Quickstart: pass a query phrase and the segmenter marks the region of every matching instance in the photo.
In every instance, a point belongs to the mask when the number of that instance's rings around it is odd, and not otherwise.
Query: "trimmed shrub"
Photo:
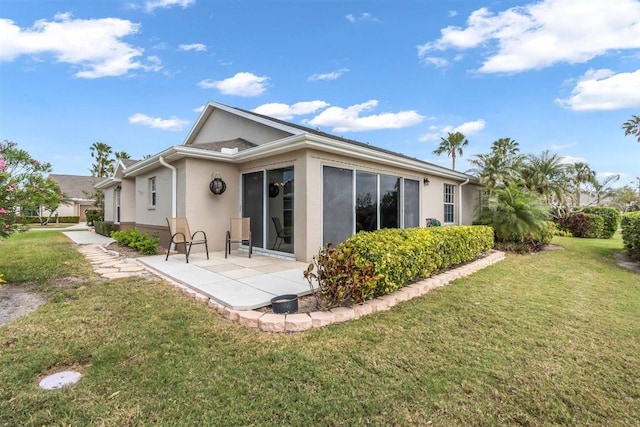
[[[584,207],[582,212],[586,214],[594,214],[602,217],[604,221],[603,230],[600,238],[608,239],[612,238],[620,225],[621,217],[621,213],[617,208],[600,206],[592,206],[588,207]]]
[[[565,221],[565,225],[574,237],[583,238],[599,238],[602,236],[604,227],[604,220],[601,216],[593,214],[588,214],[580,212],[576,212],[571,214]]]
[[[157,236],[151,237],[146,233],[140,232],[134,228],[129,230],[117,231],[111,233],[111,237],[121,246],[126,246],[134,249],[146,255],[156,255],[158,250],[159,239]]]
[[[113,223],[111,222],[99,221],[94,221],[95,232],[104,236],[109,237],[110,237],[113,230]]]
[[[79,223],[79,216],[58,216],[57,218],[57,222],[62,223]],[[55,217],[51,219],[53,220]]]
[[[623,214],[621,222],[623,243],[626,250],[630,257],[640,262],[640,211]]]
[[[394,292],[412,281],[430,276],[435,272],[472,260],[493,247],[493,228],[485,226],[451,226],[447,227],[412,228],[408,229],[385,229],[372,232],[360,232],[343,242],[335,249],[323,248],[304,274],[311,283],[311,278],[319,279],[319,288],[330,293],[322,298],[340,299],[342,295],[351,294],[352,298],[348,303],[363,301]],[[338,272],[339,277],[334,284],[332,274]],[[337,296],[332,293],[334,289],[342,294]],[[313,273],[315,267],[317,272]]]
[[[96,221],[104,221],[104,213],[102,210],[92,209],[90,210],[86,210],[85,214],[86,214],[87,225],[91,225],[90,226],[94,225],[95,220]]]

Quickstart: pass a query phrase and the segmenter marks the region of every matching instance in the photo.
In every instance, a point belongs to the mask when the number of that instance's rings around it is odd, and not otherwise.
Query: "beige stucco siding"
[[[463,186],[463,219],[462,223],[467,225],[472,223],[476,219],[477,213],[477,207],[480,200],[480,195],[482,190],[481,186],[471,184]]]
[[[135,187],[136,195],[136,223],[147,225],[162,226],[166,226],[166,217],[171,216],[172,192],[172,170],[161,166],[152,171],[136,177],[136,183]],[[156,206],[151,206],[150,201],[149,181],[151,177],[156,177]]]
[[[190,145],[236,139],[242,138],[257,145],[277,140],[291,135],[289,133],[276,129],[261,124],[227,112],[219,109],[215,109],[206,121],[193,141]]]
[[[120,223],[135,223],[136,219],[136,212],[135,208],[136,204],[136,184],[134,179],[123,179],[121,183],[121,202]]]
[[[103,189],[104,201],[104,207],[105,205],[104,214],[104,220],[107,222],[114,222],[115,218],[115,186]]]
[[[230,218],[240,216],[240,183],[238,169],[236,165],[197,159],[186,159],[178,170],[180,179],[179,187],[185,191],[179,191],[178,215],[187,217],[192,233],[198,230],[206,231],[210,251],[223,251],[225,244],[226,232],[229,228]],[[209,183],[217,172],[226,184],[226,191],[220,195],[215,195],[209,191]],[[204,251],[204,246],[193,247],[194,251]],[[180,201],[184,196],[184,204]]]

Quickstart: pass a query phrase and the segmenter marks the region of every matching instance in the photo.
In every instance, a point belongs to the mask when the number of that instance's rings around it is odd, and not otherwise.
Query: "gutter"
[[[459,214],[458,225],[462,225],[463,215],[462,203],[463,199],[463,194],[462,187],[470,182],[470,179],[466,179],[466,181],[465,181],[459,185]]]
[[[176,218],[177,214],[177,171],[175,167],[166,162],[162,156],[158,156],[158,160],[161,165],[172,170],[172,205],[171,207],[172,211],[172,217]]]

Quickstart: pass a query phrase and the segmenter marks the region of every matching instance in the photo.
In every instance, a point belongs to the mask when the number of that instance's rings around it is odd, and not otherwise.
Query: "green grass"
[[[505,261],[383,313],[378,313],[352,322],[294,335],[264,334],[224,320],[218,315],[189,301],[163,283],[136,279],[88,282],[75,291],[75,298],[46,304],[37,311],[0,328],[0,425],[429,425],[637,425],[640,408],[640,275],[618,268],[611,255],[622,248],[619,236],[612,240],[556,238],[565,250],[529,255],[509,255]],[[83,379],[74,386],[51,392],[40,390],[36,383],[47,373],[70,367],[83,371]],[[56,246],[59,253],[64,246],[53,234],[39,233],[33,239],[20,236],[22,246]],[[13,238],[0,247],[0,272],[4,270]],[[31,251],[26,249],[19,267],[29,269]],[[66,271],[52,269],[58,277]],[[64,250],[73,261],[77,256]]]

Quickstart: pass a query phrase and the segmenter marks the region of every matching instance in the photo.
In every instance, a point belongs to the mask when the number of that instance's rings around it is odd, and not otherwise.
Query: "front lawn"
[[[33,264],[40,261],[38,250],[56,244],[55,266],[45,271],[57,278],[84,273],[88,279],[66,298],[57,298],[30,315],[0,327],[0,425],[486,425],[637,425],[640,409],[640,275],[617,267],[612,254],[622,248],[620,237],[610,240],[555,238],[554,243],[567,249],[524,256],[511,254],[503,262],[387,311],[343,324],[292,335],[266,334],[228,322],[158,281],[127,279],[104,282],[92,278],[87,264],[62,245],[59,233],[31,233],[11,238],[0,247],[0,270],[7,278],[42,277]],[[83,378],[74,386],[55,391],[43,391],[36,386],[43,375],[67,368],[83,371]]]

